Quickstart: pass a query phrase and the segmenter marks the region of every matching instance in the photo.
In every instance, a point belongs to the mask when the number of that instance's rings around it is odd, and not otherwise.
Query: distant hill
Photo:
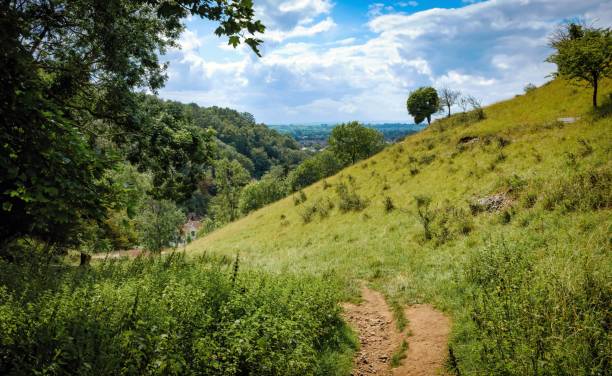
[[[272,124],[267,126],[281,133],[290,135],[298,141],[302,146],[321,145],[325,145],[330,134],[333,129],[337,124],[333,123],[315,123],[311,124]],[[377,130],[383,133],[386,141],[395,141],[405,136],[419,131],[423,129],[425,125],[419,125],[408,123],[374,123],[372,124],[366,124],[366,126]]]
[[[568,374],[605,374],[610,354],[609,318],[612,272],[610,233],[612,226],[612,153],[611,80],[601,84],[602,110],[592,111],[590,91],[557,79],[529,93],[485,108],[483,121],[471,114],[458,114],[442,120],[371,157],[303,190],[304,192],[269,205],[190,244],[187,251],[194,255],[208,252],[232,258],[240,251],[241,264],[279,272],[319,275],[343,282],[347,296],[354,296],[360,279],[386,294],[388,301],[400,304],[427,302],[448,313],[453,319],[450,366],[466,374],[542,374],[543,370],[561,370]],[[320,126],[321,132],[331,126]]]

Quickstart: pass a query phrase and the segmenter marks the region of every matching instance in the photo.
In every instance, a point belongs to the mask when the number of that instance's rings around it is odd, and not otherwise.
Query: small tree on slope
[[[547,61],[557,64],[558,71],[555,75],[582,82],[586,82],[588,86],[593,87],[593,95],[592,99],[593,107],[597,108],[597,100],[598,84],[601,79],[612,75],[612,30],[608,28],[595,28],[571,23],[560,28],[551,39],[550,45],[557,51],[547,58]]]

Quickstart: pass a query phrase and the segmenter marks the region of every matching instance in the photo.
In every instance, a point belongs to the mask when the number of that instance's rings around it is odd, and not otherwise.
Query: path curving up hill
[[[450,328],[450,321],[446,316],[429,305],[421,304],[407,307],[405,313],[409,321],[408,327],[402,332],[398,331],[393,315],[382,294],[366,287],[362,287],[362,302],[358,304],[345,303],[343,306],[347,320],[359,335],[360,349],[355,359],[353,375],[357,376],[374,375],[403,376],[419,376],[440,375],[443,371],[443,367],[447,352],[447,345]],[[406,357],[397,368],[392,368],[391,361],[393,354],[399,350],[404,340],[409,344]]]

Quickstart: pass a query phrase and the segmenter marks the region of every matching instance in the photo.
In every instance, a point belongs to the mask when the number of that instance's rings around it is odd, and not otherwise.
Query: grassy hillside
[[[243,265],[272,271],[324,275],[343,282],[347,298],[354,295],[356,280],[367,280],[395,303],[429,302],[450,314],[454,322],[451,346],[462,374],[480,373],[484,368],[493,373],[558,373],[583,374],[605,370],[610,361],[609,309],[612,292],[612,258],[610,254],[612,117],[591,112],[589,91],[556,80],[530,93],[485,108],[486,120],[458,115],[443,120],[372,157],[304,190],[306,201],[296,204],[302,194],[279,201],[190,244],[191,254],[206,252],[234,256],[239,250]],[[430,227],[431,239],[427,239],[417,205],[417,197],[424,205],[419,209]],[[602,102],[609,101],[612,82],[602,84]],[[578,121],[567,125],[556,120],[562,117],[578,117]]]

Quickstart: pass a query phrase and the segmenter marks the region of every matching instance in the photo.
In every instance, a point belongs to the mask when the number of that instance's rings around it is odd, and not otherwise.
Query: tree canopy
[[[608,28],[596,28],[574,23],[570,23],[561,27],[551,39],[550,45],[557,51],[548,57],[547,61],[557,65],[557,75],[572,80],[585,83],[593,88],[592,99],[593,107],[597,107],[598,84],[601,79],[612,75],[612,30]]]
[[[429,125],[431,122],[431,115],[439,111],[440,107],[440,100],[435,89],[431,87],[422,87],[410,93],[407,102],[407,109],[410,115],[412,115],[416,124],[420,124],[423,120],[427,119]]]
[[[331,150],[342,161],[353,164],[358,160],[369,157],[382,149],[384,145],[384,138],[382,134],[376,130],[366,127],[355,121],[336,126],[332,131],[328,141]]]

